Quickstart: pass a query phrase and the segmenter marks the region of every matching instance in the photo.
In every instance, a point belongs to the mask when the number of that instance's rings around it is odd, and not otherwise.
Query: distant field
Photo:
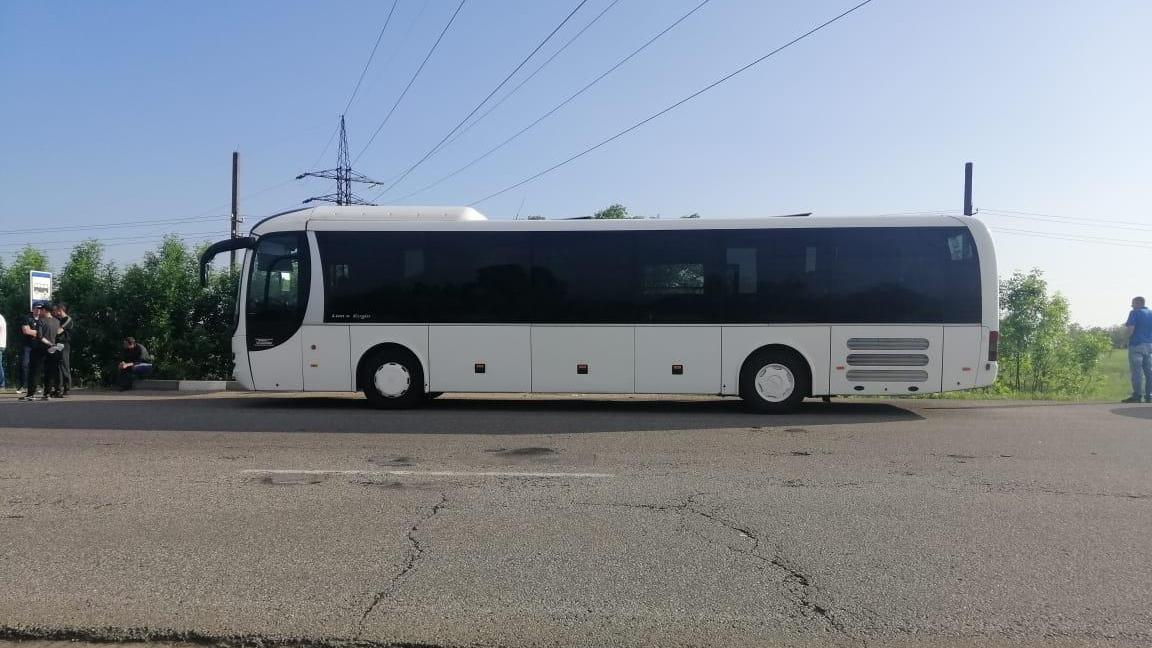
[[[1103,381],[1092,396],[1096,399],[1106,400],[1121,399],[1129,395],[1131,391],[1127,353],[1126,349],[1113,349],[1103,359],[1101,365],[1101,371],[1103,375]]]

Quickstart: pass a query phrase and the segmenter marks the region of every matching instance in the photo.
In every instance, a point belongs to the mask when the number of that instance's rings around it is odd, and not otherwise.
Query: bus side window
[[[758,285],[757,256],[758,249],[749,247],[728,247],[726,251],[727,286],[729,294],[747,295],[756,294]]]
[[[640,322],[674,322],[695,323],[716,322],[721,320],[723,286],[720,249],[717,233],[707,231],[651,231],[637,240],[636,253],[639,289],[638,300]]]

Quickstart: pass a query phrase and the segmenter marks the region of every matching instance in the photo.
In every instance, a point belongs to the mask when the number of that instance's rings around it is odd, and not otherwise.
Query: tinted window
[[[426,320],[424,304],[425,288],[428,280],[426,270],[425,233],[418,232],[318,232],[317,237],[323,268],[326,299],[324,317],[326,322],[420,322]]]
[[[787,230],[727,233],[725,248],[726,318],[738,322],[802,323],[806,322],[857,323],[972,323],[980,321],[980,281],[978,260],[970,233],[965,228],[846,228],[842,229]]]
[[[840,230],[833,235],[837,276],[831,291],[832,299],[847,318],[867,322],[891,322],[902,323],[943,321],[942,304],[946,295],[939,290],[939,271],[947,253],[942,236],[921,230],[877,229]],[[838,314],[835,321],[843,321]]]
[[[974,244],[966,228],[848,228],[814,229],[612,232],[318,232],[327,298],[325,320],[331,322],[381,322],[498,323],[502,322],[675,323],[741,322],[786,323],[974,323],[980,321],[980,268]],[[271,279],[254,276],[252,290]]]
[[[301,233],[277,233],[264,236],[259,239],[250,268],[245,311],[246,315],[248,347],[252,350],[268,349],[281,344],[293,335],[303,320],[310,285],[309,260],[305,235]]]
[[[638,322],[699,323],[721,321],[721,271],[719,242],[715,231],[683,230],[646,232],[637,235],[636,254],[636,274]]]
[[[431,232],[427,235],[427,282],[423,296],[429,321],[467,323],[528,322],[530,314],[529,246],[527,233],[511,232]]]
[[[630,232],[539,232],[532,235],[533,259],[533,320],[539,322],[627,323],[635,320],[634,251],[635,235]]]
[[[726,241],[724,248],[725,319],[734,322],[831,322],[830,284],[833,280],[832,247],[825,230],[752,230],[732,230],[724,233]]]

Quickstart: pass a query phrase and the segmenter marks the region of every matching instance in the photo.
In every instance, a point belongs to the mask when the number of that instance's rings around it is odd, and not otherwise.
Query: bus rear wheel
[[[375,407],[383,409],[400,409],[413,407],[422,402],[424,382],[421,365],[416,358],[396,350],[386,350],[377,353],[365,363],[361,380],[362,388],[369,402]]]
[[[740,374],[740,395],[751,409],[761,412],[786,412],[795,410],[810,391],[810,379],[807,363],[796,354],[780,350],[764,350],[755,353],[745,362]]]

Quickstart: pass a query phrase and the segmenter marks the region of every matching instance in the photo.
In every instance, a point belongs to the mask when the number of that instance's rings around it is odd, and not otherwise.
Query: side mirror
[[[224,252],[242,249],[251,249],[256,245],[257,238],[253,236],[247,236],[223,240],[209,246],[202,254],[200,258],[200,281],[203,288],[207,283],[207,270],[208,266],[217,255]]]

